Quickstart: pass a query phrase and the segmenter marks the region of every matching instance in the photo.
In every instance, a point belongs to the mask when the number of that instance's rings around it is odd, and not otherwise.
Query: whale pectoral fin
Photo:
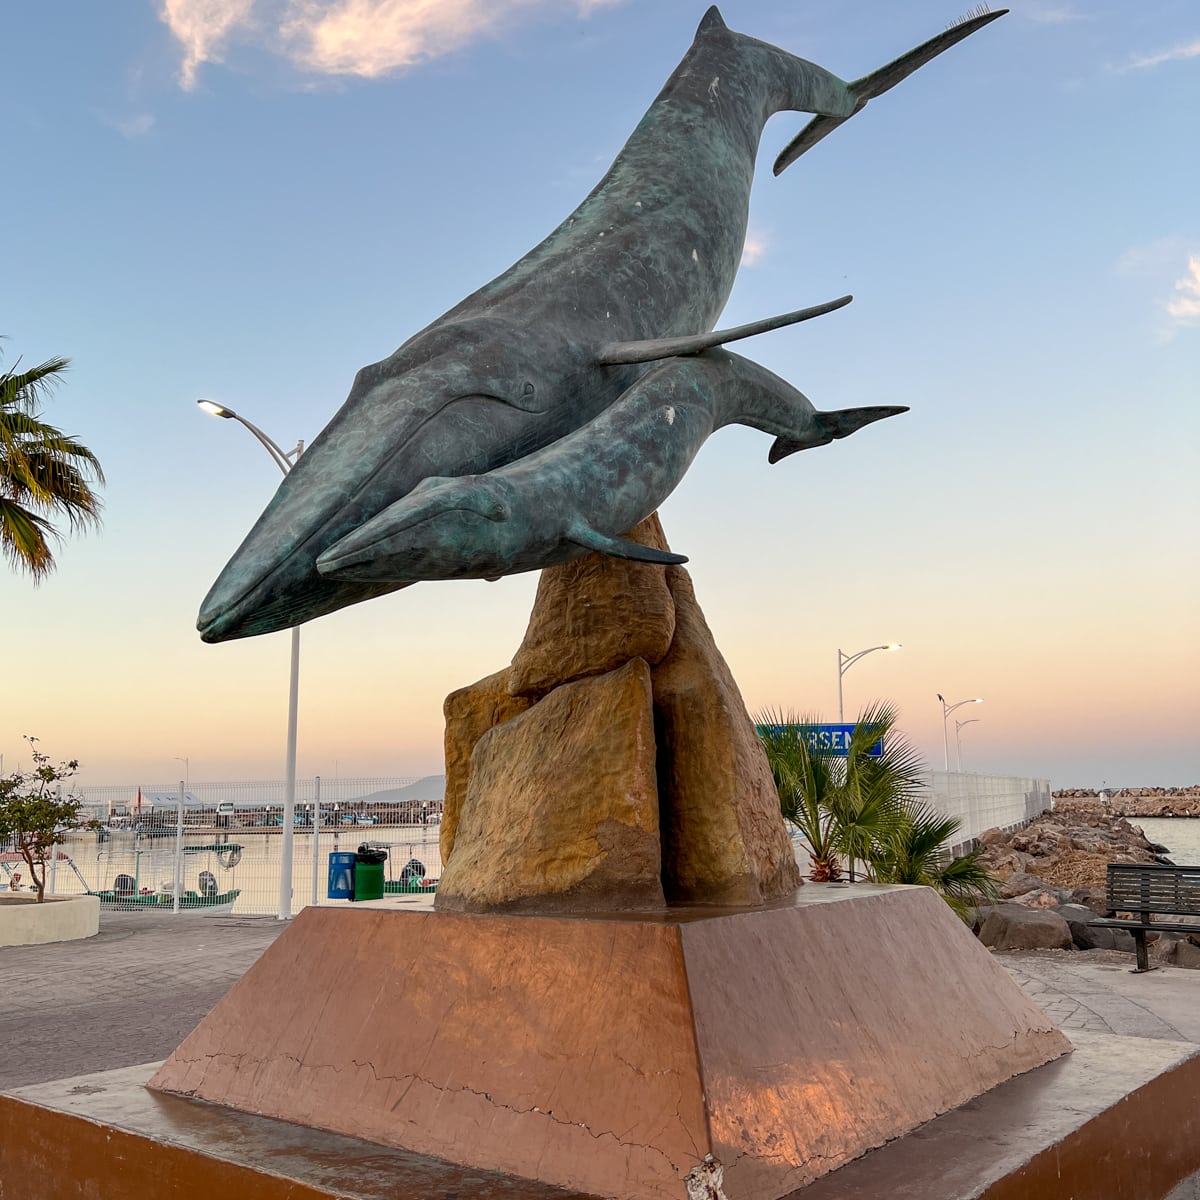
[[[817,317],[836,310],[850,303],[854,297],[847,295],[822,304],[772,317],[729,329],[691,336],[615,343],[603,346],[596,356],[596,362],[602,365],[611,365],[647,362],[674,357],[695,355],[712,348]]]
[[[889,90],[928,62],[981,28],[1007,13],[1007,8],[968,17],[869,75],[850,84],[849,91],[855,102],[853,115],[861,110],[867,102]],[[818,115],[787,145],[777,158],[772,173],[778,175],[809,149],[850,117]]]
[[[578,524],[571,527],[567,536],[568,540],[588,550],[619,558],[661,565],[678,565],[688,562],[687,557],[639,544],[627,539],[607,536],[585,525]]]
[[[799,451],[824,445],[845,437],[871,423],[909,411],[908,406],[873,406],[814,413],[812,433],[804,438],[794,439],[779,437],[773,443],[768,456],[769,462],[773,464],[790,455]]]

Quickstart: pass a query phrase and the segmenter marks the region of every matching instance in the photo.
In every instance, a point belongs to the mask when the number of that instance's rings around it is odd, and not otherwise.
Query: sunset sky
[[[911,413],[768,467],[769,437],[739,425],[714,435],[660,515],[749,706],[836,716],[837,655],[895,640],[904,650],[867,656],[845,675],[846,711],[889,698],[934,768],[943,765],[943,720],[937,697],[986,700],[959,713],[966,770],[1048,778],[1055,787],[1200,783],[1200,7],[1190,0],[1014,0],[1012,11],[873,103],[776,179],[769,164],[807,118],[776,115],[764,133],[745,259],[721,327],[854,293],[848,309],[737,347],[800,387],[820,409],[903,403]],[[344,400],[354,376],[524,254],[566,216],[598,180],[688,46],[705,5],[678,0],[217,0],[46,1],[9,6],[4,21],[3,363],[69,356],[73,365],[44,416],[93,448],[108,474],[103,531],[62,544],[57,572],[41,586],[1,564],[0,748],[6,771],[28,760],[25,733],[53,756],[80,758],[84,783],[166,784],[188,769],[192,781],[281,778],[284,759],[289,635],[204,646],[193,627],[202,596],[278,485],[279,471],[242,427],[201,414],[198,396],[229,403],[286,447],[314,438]],[[537,577],[423,585],[319,619],[302,630],[299,774],[422,775],[440,771],[443,696],[507,664],[522,636]],[[856,79],[940,31],[961,13],[929,0],[727,0],[727,24]]]

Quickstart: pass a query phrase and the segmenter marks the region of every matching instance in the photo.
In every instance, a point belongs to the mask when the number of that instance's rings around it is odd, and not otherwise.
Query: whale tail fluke
[[[889,90],[934,58],[983,27],[1007,13],[1007,9],[994,11],[971,12],[966,18],[876,71],[850,84],[849,89],[854,101],[854,111],[847,116],[819,115],[813,118],[783,150],[775,161],[773,172],[777,176],[809,149],[860,110],[872,99]]]
[[[809,435],[800,439],[776,437],[767,457],[772,465],[795,452],[828,444],[835,440],[844,438],[871,423],[909,411],[908,406],[872,406],[814,413],[814,427]]]

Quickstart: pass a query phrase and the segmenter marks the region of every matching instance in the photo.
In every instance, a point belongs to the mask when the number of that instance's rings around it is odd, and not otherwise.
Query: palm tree
[[[19,569],[27,571],[37,583],[55,567],[50,541],[61,538],[50,518],[65,518],[72,532],[99,525],[101,502],[92,485],[105,482],[98,459],[86,446],[41,420],[41,406],[70,361],[57,356],[25,372],[17,372],[19,362],[7,371],[0,371],[0,552]]]
[[[970,904],[998,895],[997,883],[979,860],[979,850],[952,860],[946,846],[961,826],[959,819],[942,814],[922,799],[926,786],[924,764],[918,752],[897,728],[898,712],[890,703],[873,703],[858,716],[845,754],[821,748],[805,734],[820,719],[768,712],[757,715],[756,721],[778,791],[783,815],[798,828],[810,847],[811,879],[818,883],[840,878],[840,854],[847,858],[849,880],[853,883],[855,862],[860,860],[875,882],[931,886],[963,917]]]
[[[855,723],[847,751],[841,762],[841,786],[835,789],[827,802],[833,813],[836,846],[847,857],[849,880],[854,881],[856,859],[870,864],[881,846],[901,827],[904,806],[918,796],[924,786],[922,760],[914,747],[898,730],[898,712],[891,704],[876,702],[866,708]],[[871,754],[878,745],[880,753]]]
[[[981,900],[994,900],[998,895],[998,883],[979,859],[981,851],[977,849],[957,858],[951,858],[946,846],[961,827],[960,819],[938,812],[923,802],[910,801],[904,806],[902,822],[881,849],[873,864],[876,879],[880,882],[929,886],[937,890],[957,913],[965,919],[969,907]]]
[[[833,833],[833,816],[828,803],[838,785],[830,758],[812,752],[799,729],[816,721],[797,718],[791,714],[765,712],[756,717],[757,726],[772,772],[783,816],[798,829],[807,845],[810,862],[809,878],[815,882],[834,882],[841,879],[841,870]]]

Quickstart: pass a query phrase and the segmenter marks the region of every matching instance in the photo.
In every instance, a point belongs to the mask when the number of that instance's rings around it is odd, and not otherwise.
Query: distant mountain
[[[445,775],[431,775],[406,786],[377,791],[343,802],[349,805],[390,805],[414,801],[428,801],[439,805],[443,802],[445,793]]]

